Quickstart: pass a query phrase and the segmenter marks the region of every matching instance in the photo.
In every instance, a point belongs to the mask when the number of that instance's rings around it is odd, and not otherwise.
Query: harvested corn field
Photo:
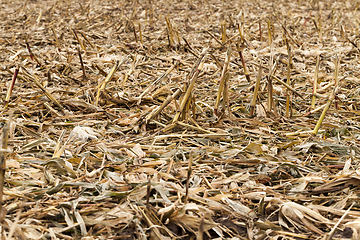
[[[359,1],[309,1],[265,0],[236,1],[150,0],[139,1],[3,0],[0,4],[0,88],[1,108],[0,125],[2,129],[0,160],[0,218],[2,239],[249,239],[254,240],[277,239],[360,239],[360,175],[359,74]]]

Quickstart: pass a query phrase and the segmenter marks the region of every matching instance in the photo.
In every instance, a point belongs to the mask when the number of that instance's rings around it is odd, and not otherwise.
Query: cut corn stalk
[[[335,88],[332,93],[329,99],[325,105],[322,113],[313,131],[313,133],[315,136],[318,132],[322,123],[329,108],[331,104],[334,99],[335,93],[336,90],[337,92],[337,88]]]
[[[1,138],[0,165],[0,215],[4,217],[1,218],[5,218],[6,213],[6,209],[3,205],[3,201],[4,187],[5,180],[6,162],[7,157],[9,152],[7,148],[8,148],[8,140],[10,127],[11,119],[11,115],[8,122],[6,122],[2,130]]]
[[[73,34],[75,38],[78,42],[82,50],[83,49],[85,52],[86,50],[86,49],[83,43],[77,34],[77,31],[74,29],[72,29],[71,33]]]
[[[169,47],[175,47],[173,32],[173,29],[168,16],[165,17],[167,27],[168,39],[169,43]]]
[[[224,89],[225,83],[225,78],[228,71],[230,61],[231,53],[231,49],[230,47],[227,49],[225,61],[222,72],[219,85],[219,88],[215,105],[214,110],[215,114],[218,115],[218,108],[220,103],[221,97],[223,94],[225,87]]]
[[[83,78],[86,78],[85,68],[83,62],[81,54],[81,51],[79,47],[77,49],[80,62],[82,71],[83,73]]]
[[[288,57],[287,74],[287,85],[291,86],[290,85],[290,81],[291,63],[291,47],[287,40],[286,41],[288,53]],[[290,104],[291,102],[290,95],[291,97],[290,92],[287,88],[286,97],[286,116],[287,118],[291,117],[292,113],[291,115]]]
[[[174,115],[173,123],[176,123],[178,120],[181,114],[185,108],[188,101],[197,79],[199,74],[203,67],[207,51],[207,48],[205,48],[201,54],[199,59],[198,60],[195,64],[192,70],[189,75],[191,78],[188,84],[188,86],[184,96],[179,107],[179,109],[175,116]]]
[[[271,23],[269,18],[268,23],[268,36],[269,40],[270,52],[269,66],[268,85],[268,94],[267,111],[270,112],[271,112],[273,105],[273,93],[272,76],[272,72],[273,72],[275,68],[273,65],[273,47],[272,40],[271,27]]]
[[[333,90],[329,98],[317,123],[313,131],[313,134],[317,134],[323,121],[328,110],[332,102],[336,97],[337,92],[339,88],[338,74],[339,70],[339,60],[338,55],[335,60],[336,61],[335,68],[335,85]]]
[[[40,66],[42,66],[41,62],[39,60],[36,56],[32,51],[28,42],[27,36],[26,38],[25,36],[25,40],[28,51],[31,59],[34,60],[35,60],[36,63]]]
[[[184,204],[186,204],[188,200],[189,196],[190,179],[191,177],[192,170],[193,156],[193,152],[190,152],[189,157],[188,167],[186,183],[186,190]]]
[[[24,75],[25,75],[38,87],[39,87],[49,100],[51,101],[60,108],[63,109],[65,108],[49,93],[41,84],[36,76],[37,75],[31,75],[23,66],[22,68],[24,71]]]
[[[57,36],[54,28],[52,27],[51,29],[53,33],[55,40],[56,45],[59,51],[61,50],[61,47],[60,42]]]
[[[127,81],[127,80],[129,77],[134,71],[136,67],[139,60],[137,57],[137,55],[135,54],[131,67],[127,73],[126,73],[124,78],[121,84],[121,86],[124,86]]]
[[[250,74],[248,68],[246,66],[245,61],[243,55],[244,43],[245,41],[242,33],[242,29],[241,31],[239,24],[238,26],[238,30],[241,37],[241,48],[239,44],[236,44],[237,50],[239,53],[240,58],[243,66],[244,72],[246,78],[249,83],[251,82],[250,79]]]
[[[174,94],[168,96],[167,99],[163,102],[161,106],[160,106],[153,112],[146,117],[146,123],[147,123],[152,119],[156,118],[161,112],[170,102],[176,98],[182,93],[181,89],[177,89]]]
[[[12,92],[13,89],[19,72],[19,65],[18,65],[15,70],[14,73],[10,86],[8,89],[6,97],[4,103],[4,107],[7,108],[9,103]]]
[[[110,72],[107,76],[97,87],[98,90],[97,93],[95,105],[96,107],[98,104],[98,103],[101,91],[103,91],[105,89],[106,85],[111,79],[114,75],[118,68],[127,61],[130,56],[131,55],[128,55],[122,59],[121,62],[117,61],[116,62],[116,63]]]
[[[226,35],[226,23],[224,20],[221,24],[221,34],[222,32],[221,40],[222,44],[225,44],[227,38]]]
[[[250,116],[253,116],[254,114],[255,109],[256,105],[256,101],[258,96],[258,93],[260,85],[261,78],[262,72],[262,65],[260,61],[259,69],[257,77],[255,86],[254,91],[253,97],[250,105]]]
[[[141,99],[148,93],[152,91],[156,86],[161,84],[162,80],[168,76],[178,64],[178,62],[175,62],[168,70],[151,83],[144,91],[139,97],[138,105],[139,104],[141,103]]]
[[[311,105],[311,109],[315,109],[316,94],[317,88],[318,75],[319,67],[319,63],[320,55],[318,55],[317,58],[315,72],[314,76],[313,91],[312,101]]]

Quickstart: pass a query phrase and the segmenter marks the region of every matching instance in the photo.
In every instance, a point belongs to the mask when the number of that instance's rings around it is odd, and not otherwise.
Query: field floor
[[[359,1],[277,0],[222,1],[208,0],[135,0],[131,1],[59,0],[1,0],[0,5],[0,123],[1,134],[0,167],[0,200],[0,219],[2,239],[219,239],[248,239],[252,240],[281,239],[360,239],[360,80]]]

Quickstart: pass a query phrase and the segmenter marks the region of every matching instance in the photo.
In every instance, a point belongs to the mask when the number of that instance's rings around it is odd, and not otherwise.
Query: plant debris
[[[357,1],[151,1],[18,1],[1,1],[0,70],[2,104],[0,122],[2,129],[0,178],[3,190],[0,220],[4,239],[260,239],[359,239],[360,233],[360,167],[359,82],[359,10]]]

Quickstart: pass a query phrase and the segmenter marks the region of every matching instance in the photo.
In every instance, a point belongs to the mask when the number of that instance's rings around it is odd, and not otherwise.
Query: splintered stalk
[[[60,42],[53,27],[51,27],[51,29],[53,33],[55,39],[56,45],[59,51],[61,50],[61,47]]]
[[[325,104],[321,106],[316,108],[317,109],[314,109],[304,114],[303,117],[309,116],[309,115],[319,111],[323,109],[327,104]]]
[[[78,36],[77,31],[74,29],[73,28],[71,32],[73,33],[73,34],[75,38],[78,42],[82,50],[83,49],[85,51],[86,51],[85,46],[84,47],[83,43]]]
[[[178,44],[179,46],[180,44],[180,38],[178,29],[177,28],[175,24],[174,29],[175,27],[174,33],[175,33]]]
[[[221,26],[222,37],[221,40],[222,44],[225,44],[227,38],[226,37],[226,22],[224,21],[222,21]]]
[[[142,34],[141,23],[140,22],[138,23],[139,33],[140,42],[143,46],[143,39]]]
[[[322,31],[323,33],[322,28],[321,17],[318,18],[319,32],[319,38],[321,42],[322,40]]]
[[[245,61],[243,55],[244,43],[245,41],[243,33],[243,25],[242,25],[241,29],[239,24],[238,27],[239,34],[241,38],[241,48],[238,43],[237,45],[236,43],[237,50],[239,53],[242,63],[244,70],[245,76],[248,82],[250,82],[250,74],[248,68],[246,66]]]
[[[340,58],[337,54],[336,56],[335,61],[335,87],[339,86],[338,85],[339,80],[338,82],[339,69],[340,63]],[[336,94],[335,95],[335,109],[338,110],[338,98]]]
[[[154,20],[154,12],[152,2],[152,0],[148,0],[148,5],[147,3],[148,9],[147,7],[148,13],[149,22],[150,26],[153,26]]]
[[[320,117],[313,131],[313,133],[315,136],[318,132],[322,123],[329,108],[331,104],[334,99],[335,93],[336,90],[337,92],[337,86],[333,91],[329,99],[326,104]]]
[[[336,55],[335,62],[335,77],[334,75],[335,81],[335,86],[339,85],[338,84],[338,78],[339,72],[340,60],[339,55]]]
[[[146,123],[147,123],[152,119],[158,116],[165,107],[174,99],[178,97],[181,93],[182,92],[181,89],[177,89],[174,94],[168,96],[166,100],[162,103],[163,104],[156,109],[156,110],[146,117]]]
[[[150,199],[151,187],[151,179],[149,175],[148,177],[147,188],[146,203],[146,207],[148,210],[150,205],[149,204]]]
[[[133,62],[130,69],[129,70],[125,75],[125,76],[121,84],[123,87],[127,81],[129,77],[134,71],[138,62],[138,59],[136,53],[135,56],[133,58]]]
[[[220,102],[222,94],[224,90],[225,82],[225,76],[228,71],[230,61],[231,53],[231,49],[230,47],[227,49],[225,61],[223,68],[221,77],[219,87],[218,93],[215,105],[214,111],[215,115],[218,115],[218,109]]]
[[[316,66],[314,77],[313,88],[313,93],[312,98],[311,109],[315,109],[316,93],[317,89],[318,73],[319,69],[320,53],[317,57]]]
[[[338,79],[339,67],[340,60],[338,56],[336,56],[335,63],[335,84],[334,89],[331,94],[327,102],[319,119],[313,131],[313,134],[317,134],[321,125],[330,106],[333,100],[336,99],[337,92],[339,88],[339,83]],[[336,104],[335,106],[337,107],[337,102],[334,103]]]
[[[133,29],[133,33],[135,38],[135,42],[138,43],[138,40],[136,32],[135,24],[132,22],[131,22]]]
[[[174,39],[172,26],[171,24],[168,16],[165,17],[167,27],[168,37],[169,43],[169,47],[173,47],[174,45]]]
[[[277,77],[272,75],[272,79],[276,81],[277,83],[281,84],[289,90],[291,91],[298,96],[304,100],[306,99],[298,92],[292,87]]]
[[[250,78],[250,74],[247,67],[246,66],[242,51],[244,46],[243,47],[244,42],[242,42],[242,46],[240,48],[239,44],[236,44],[237,49],[242,63],[244,71],[245,76],[247,81],[250,82],[251,82]]]
[[[291,63],[291,47],[287,40],[286,42],[288,51],[288,56],[287,73],[287,83],[290,87],[290,81]],[[290,110],[290,103],[291,101],[290,96],[290,92],[287,88],[286,99],[286,116],[288,119],[291,115]]]
[[[207,51],[207,48],[205,48],[201,54],[199,59],[198,60],[195,64],[192,70],[189,75],[190,82],[186,83],[187,87],[188,86],[184,96],[179,107],[179,109],[175,116],[173,120],[173,123],[176,123],[178,120],[181,114],[185,108],[190,96],[193,89],[196,81],[201,70],[202,70]]]
[[[84,32],[79,32],[81,35],[86,41],[87,42],[88,42],[92,49],[95,49],[95,47],[91,41],[89,40]]]
[[[168,70],[151,83],[139,97],[138,105],[139,104],[140,104],[142,99],[146,94],[150,92],[158,85],[160,85],[163,79],[166,78],[167,75],[171,73],[171,72],[178,64],[178,62],[175,62]]]
[[[116,61],[116,63],[113,67],[110,72],[104,80],[99,84],[97,88],[98,88],[95,104],[96,107],[98,104],[101,91],[105,89],[106,84],[108,83],[115,73],[119,67],[120,65],[119,61]]]
[[[30,55],[31,60],[35,60],[38,65],[40,66],[42,65],[40,61],[39,60],[32,51],[28,42],[27,36],[26,38],[25,36],[25,40],[28,51]]]
[[[10,87],[8,89],[6,97],[4,102],[4,106],[5,108],[9,106],[8,105],[10,100],[11,94],[15,84],[17,76],[18,76],[19,70],[19,65],[18,65],[15,70],[14,73],[11,83]]]
[[[319,40],[322,41],[322,32],[321,27],[320,18],[316,19],[313,19],[313,22],[316,29],[318,33]]]
[[[272,109],[273,101],[273,90],[272,81],[273,63],[273,47],[272,40],[271,27],[270,18],[268,21],[268,33],[270,49],[269,69],[268,82],[268,96],[267,109],[269,113]]]
[[[272,43],[272,39],[271,26],[271,22],[269,18],[268,21],[268,33],[269,45],[273,44]]]
[[[86,78],[85,68],[83,62],[81,54],[81,51],[79,47],[77,49],[79,57],[80,63],[81,63],[81,67],[83,74],[83,78]]]
[[[250,107],[250,116],[253,116],[254,114],[256,103],[257,98],[260,85],[261,78],[262,72],[262,65],[260,61],[258,76],[257,74],[257,77],[256,82],[254,90],[254,92],[252,100]]]
[[[191,151],[189,154],[189,159],[187,175],[186,184],[186,192],[185,197],[184,204],[187,204],[189,191],[190,180],[192,171],[193,155],[192,157],[193,153]]]
[[[25,36],[25,41],[29,54],[32,61],[34,61],[34,57],[29,44],[28,41],[27,36]]]
[[[345,34],[346,36],[345,32],[346,33],[344,28],[342,24],[340,30],[342,39],[345,39]]]
[[[262,33],[261,24],[261,20],[259,20],[259,40],[261,43],[262,39]]]
[[[224,46],[222,42],[215,36],[209,31],[207,30],[204,31],[209,34],[212,38],[222,46]]]
[[[1,140],[0,160],[0,214],[1,218],[5,218],[6,212],[6,208],[3,207],[3,193],[5,178],[6,164],[6,160],[8,153],[8,137],[9,133],[10,125],[11,118],[4,126],[2,131]],[[0,219],[2,221],[5,219]]]
[[[65,135],[66,130],[63,130],[59,137],[55,147],[54,152],[52,158],[58,158],[62,155],[63,151],[61,151],[62,147],[61,149],[61,143]],[[65,151],[65,148],[64,149]]]
[[[224,79],[224,84],[223,101],[223,109],[225,110],[227,106],[228,113],[228,116],[231,117],[230,103],[229,100],[229,85],[228,81],[230,77],[229,71],[227,71],[227,72]],[[195,107],[195,104],[194,105]]]

